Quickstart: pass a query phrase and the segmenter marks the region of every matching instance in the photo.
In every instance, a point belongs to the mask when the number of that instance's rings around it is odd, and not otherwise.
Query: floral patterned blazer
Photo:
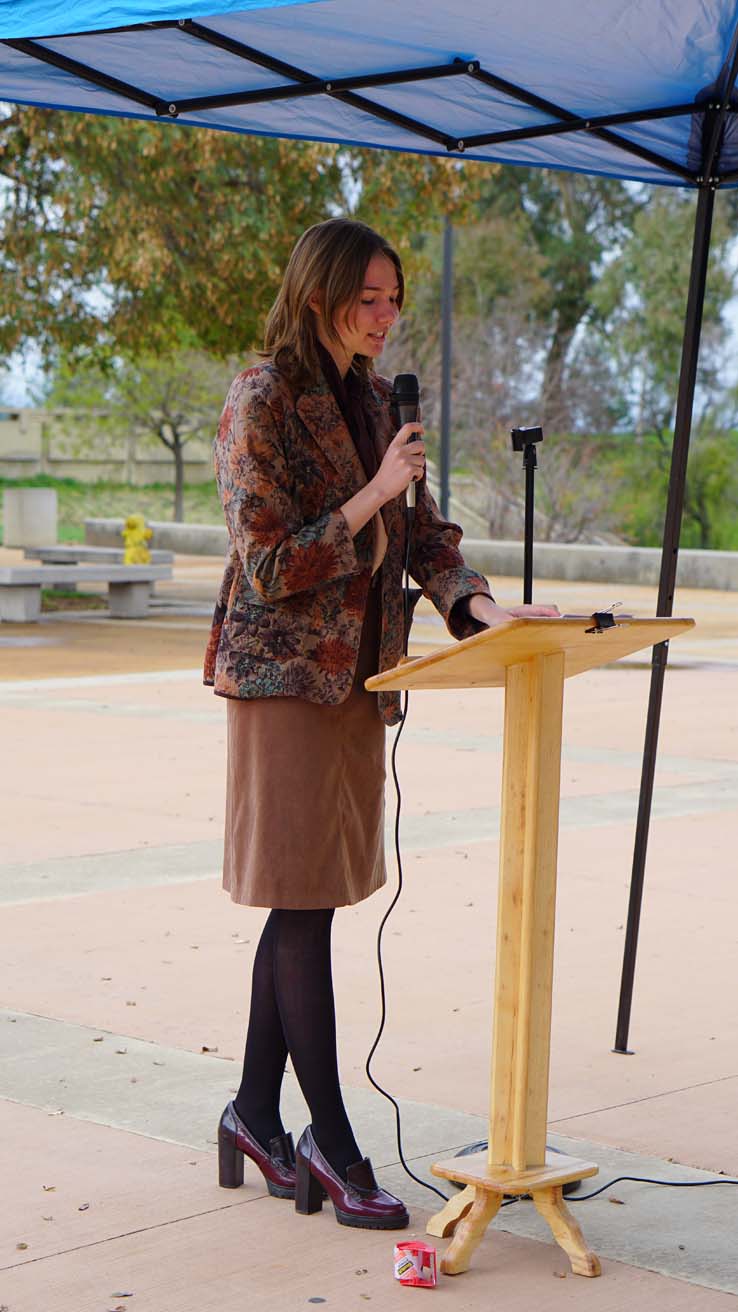
[[[372,520],[353,538],[339,507],[366,484],[366,475],[334,396],[325,381],[297,393],[274,365],[266,362],[239,374],[229,390],[214,446],[216,476],[231,541],[206,655],[204,678],[221,695],[238,698],[290,696],[318,703],[339,704],[351,692],[373,563],[375,530]],[[462,529],[442,518],[423,481],[417,484],[417,503],[410,557],[411,573],[458,639],[475,632],[475,622],[452,607],[463,597],[489,591],[485,578],[466,567],[458,548]],[[405,546],[404,494],[381,508],[388,540],[381,571],[382,618],[379,669],[394,667],[403,653],[403,611],[402,580]],[[372,374],[367,393],[379,461],[396,431],[390,407],[391,383]],[[400,694],[380,693],[377,701],[380,715],[388,725],[400,720]]]

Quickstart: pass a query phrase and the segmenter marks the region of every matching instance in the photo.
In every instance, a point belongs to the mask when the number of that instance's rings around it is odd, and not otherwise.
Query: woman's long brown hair
[[[325,329],[334,340],[339,340],[335,325],[337,312],[344,307],[351,307],[358,301],[369,261],[379,252],[393,263],[397,272],[398,291],[397,304],[401,308],[404,296],[404,277],[399,257],[392,247],[369,226],[355,220],[333,219],[313,226],[304,232],[293,249],[280,290],[267,318],[263,351],[292,381],[306,386],[322,377],[316,345],[318,341],[316,315],[308,303],[317,294],[320,298]],[[368,374],[371,361],[363,355],[355,355],[351,366],[364,377]]]

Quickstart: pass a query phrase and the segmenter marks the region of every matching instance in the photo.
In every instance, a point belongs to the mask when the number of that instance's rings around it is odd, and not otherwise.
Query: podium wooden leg
[[[539,1168],[528,1168],[519,1172],[508,1166],[489,1166],[486,1152],[454,1158],[433,1165],[433,1174],[466,1185],[462,1192],[448,1202],[442,1211],[432,1218],[427,1227],[428,1232],[440,1238],[453,1237],[440,1268],[449,1274],[457,1274],[467,1269],[487,1226],[499,1210],[504,1196],[528,1195],[552,1232],[553,1237],[569,1257],[573,1271],[577,1274],[593,1277],[600,1274],[600,1265],[597,1258],[587,1247],[579,1227],[563,1202],[563,1186],[571,1181],[589,1178],[597,1174],[597,1164],[549,1150],[546,1154],[546,1162]]]
[[[595,1277],[601,1274],[600,1262],[596,1255],[589,1250],[584,1239],[581,1229],[564,1202],[562,1187],[533,1191],[532,1200],[537,1210],[549,1226],[557,1243],[566,1253],[569,1258],[573,1273],[587,1277]]]
[[[506,686],[499,886],[489,1147],[489,1164],[510,1165],[519,1171],[545,1162],[551,1016],[564,666],[563,656],[556,654],[507,668]]]
[[[487,1227],[498,1211],[502,1202],[502,1193],[481,1188],[473,1188],[474,1199],[455,1229],[452,1241],[441,1261],[441,1271],[448,1275],[456,1275],[468,1270],[473,1253],[483,1237]]]
[[[430,1218],[426,1226],[426,1232],[430,1235],[440,1238],[447,1238],[453,1234],[458,1224],[468,1212],[473,1204],[475,1196],[475,1190],[473,1186],[468,1186],[449,1200],[441,1210]]]
[[[427,1227],[427,1233],[444,1238],[454,1236],[441,1262],[441,1270],[446,1274],[455,1275],[466,1271],[470,1265],[472,1255],[501,1206],[503,1196],[501,1192],[480,1186],[468,1185],[457,1197],[450,1199],[445,1208],[430,1220]],[[567,1255],[574,1273],[587,1277],[595,1277],[601,1274],[600,1260],[588,1247],[578,1224],[564,1202],[562,1185],[533,1190],[531,1196],[536,1209],[548,1225],[555,1240]]]

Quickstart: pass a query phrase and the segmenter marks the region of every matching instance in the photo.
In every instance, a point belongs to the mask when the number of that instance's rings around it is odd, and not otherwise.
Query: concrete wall
[[[541,543],[534,546],[533,578],[606,583],[635,583],[658,586],[662,549],[622,546]],[[677,582],[680,586],[733,591],[738,591],[738,552],[681,549],[678,558]],[[468,563],[485,574],[503,576],[523,577],[523,542],[476,540],[465,538],[463,544],[464,556]]]
[[[105,425],[106,417],[85,411],[20,409],[0,411],[0,477],[22,479],[41,473],[60,478],[73,478],[82,482],[111,481],[140,486],[151,482],[174,483],[174,461],[163,443],[110,432]],[[193,440],[185,446],[185,479],[191,483],[206,482],[213,477],[210,444]]]
[[[658,585],[661,549],[597,545],[540,543],[534,547],[534,578],[603,583],[639,583],[651,586]],[[680,586],[738,591],[738,553],[685,549],[679,552],[677,580]],[[228,540],[225,526],[198,525],[149,522],[153,532],[152,547],[188,554],[225,555]],[[470,566],[491,577],[523,577],[523,542],[464,538],[464,557]],[[119,545],[123,520],[97,519],[85,521],[85,540],[92,545]]]

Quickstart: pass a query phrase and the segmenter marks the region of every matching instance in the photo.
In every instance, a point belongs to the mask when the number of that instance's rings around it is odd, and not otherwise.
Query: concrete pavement
[[[253,1170],[240,1192],[218,1190],[213,1156],[216,1118],[239,1078],[251,959],[265,913],[232,905],[218,887],[223,801],[224,707],[197,679],[219,565],[181,558],[150,619],[128,623],[83,615],[0,629],[0,715],[3,724],[2,793],[0,1084],[5,1208],[0,1238],[0,1305],[12,1312],[66,1312],[260,1309],[402,1307],[415,1296],[391,1279],[392,1236],[338,1228],[329,1209],[306,1219],[266,1193]],[[738,903],[734,877],[738,830],[738,616],[729,594],[695,592],[679,595],[676,611],[696,617],[696,631],[673,644],[666,692],[632,1030],[633,1057],[611,1054],[648,683],[647,654],[567,683],[551,1092],[551,1142],[600,1162],[600,1182],[621,1174],[694,1181],[738,1173],[738,1026],[733,979]],[[418,1172],[486,1132],[503,699],[492,691],[415,695],[400,750],[406,889],[384,938],[390,1015],[374,1073],[402,1102],[406,1152]],[[589,1243],[605,1260],[601,1280],[575,1278],[525,1202],[502,1211],[463,1277],[443,1279],[432,1297],[451,1309],[479,1309],[500,1298],[514,1312],[544,1298],[550,1308],[727,1310],[736,1306],[738,1187],[675,1188],[623,1183],[576,1209]],[[412,1207],[411,1232],[421,1234],[434,1200],[399,1168],[392,1109],[369,1087],[362,1067],[379,1018],[373,942],[390,889],[337,916],[334,944],[342,1077],[359,1138],[383,1177]],[[566,611],[591,610],[617,599],[585,584],[552,584],[544,589]],[[417,646],[445,641],[441,622],[423,609],[413,634]],[[306,1112],[290,1073],[284,1100],[290,1126],[299,1134]],[[652,614],[651,589],[619,589],[626,610]],[[501,579],[497,597],[515,600],[519,584]]]

